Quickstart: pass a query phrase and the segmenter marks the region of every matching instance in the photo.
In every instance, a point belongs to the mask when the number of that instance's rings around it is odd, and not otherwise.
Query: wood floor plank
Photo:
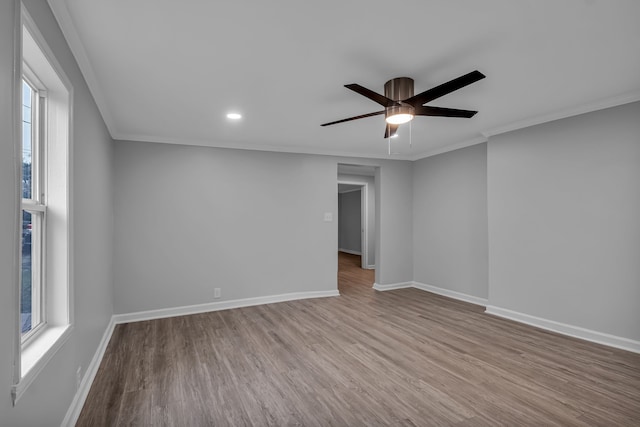
[[[116,327],[78,421],[77,426],[159,425],[164,426],[381,426],[388,425],[411,426],[638,426],[640,418],[640,355],[571,338],[485,314],[481,307],[411,288],[382,292],[372,290],[373,270],[361,270],[359,256],[339,254],[339,297],[296,301],[120,325]]]

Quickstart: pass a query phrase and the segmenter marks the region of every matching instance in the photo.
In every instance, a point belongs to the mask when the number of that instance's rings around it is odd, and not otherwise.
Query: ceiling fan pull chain
[[[391,140],[390,131],[388,131],[387,134],[389,135],[387,139],[388,143],[388,155],[391,156]],[[387,125],[388,128],[390,128],[390,125]]]
[[[412,149],[412,124],[413,123],[409,122],[410,130],[410,152]]]

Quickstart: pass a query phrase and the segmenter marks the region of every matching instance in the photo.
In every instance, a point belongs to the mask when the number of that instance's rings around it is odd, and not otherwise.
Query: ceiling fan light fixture
[[[403,104],[405,105],[397,105],[386,108],[385,119],[386,123],[397,125],[406,123],[412,120],[414,116],[414,106]]]
[[[399,113],[401,114],[397,114],[390,116],[386,117],[386,122],[390,124],[403,124],[408,122],[412,120],[414,116],[411,114],[403,113]]]

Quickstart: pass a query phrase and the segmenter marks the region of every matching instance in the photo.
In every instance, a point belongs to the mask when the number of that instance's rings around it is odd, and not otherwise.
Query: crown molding
[[[553,121],[614,107],[635,102],[640,101],[640,90],[635,91],[619,95],[613,97],[609,97],[593,102],[561,110],[548,114],[541,115],[510,123],[506,125],[490,129],[481,133],[487,139],[493,136]]]
[[[640,101],[640,90],[606,98],[590,103],[554,112],[549,114],[541,115],[518,121],[484,131],[482,131],[480,136],[464,141],[451,144],[422,152],[409,157],[409,160],[414,161],[466,147],[485,142],[494,136],[541,124],[618,106]]]
[[[328,156],[415,161],[440,154],[487,142],[493,136],[545,123],[605,109],[640,101],[640,90],[608,98],[587,104],[558,111],[550,114],[542,115],[518,121],[502,126],[483,131],[476,137],[467,140],[438,147],[417,153],[398,155],[393,153],[390,157],[386,152],[378,154],[345,152],[337,150],[329,150],[284,146],[229,142],[219,142],[213,143],[207,140],[168,138],[149,135],[128,135],[111,133],[113,138],[117,140],[123,140],[147,142],[155,142],[173,144],[236,149],[303,154],[324,155]]]
[[[100,85],[88,56],[77,32],[76,27],[67,7],[65,0],[47,0],[50,8],[65,38],[83,76],[98,108],[109,133],[113,136],[116,130],[115,123],[109,111],[104,92]]]
[[[349,157],[371,159],[406,160],[411,160],[411,157],[407,155],[395,155],[389,156],[386,151],[379,154],[346,152],[338,150],[327,150],[314,148],[260,144],[219,141],[214,141],[202,139],[176,138],[155,136],[151,135],[123,134],[112,135],[114,140],[158,143],[207,147],[259,151],[289,153],[290,154],[305,154],[320,155],[338,157]]]
[[[487,137],[481,135],[474,138],[460,142],[451,144],[444,146],[439,147],[416,154],[410,157],[409,160],[414,161],[444,153],[456,150],[478,144],[483,143],[488,141]]]

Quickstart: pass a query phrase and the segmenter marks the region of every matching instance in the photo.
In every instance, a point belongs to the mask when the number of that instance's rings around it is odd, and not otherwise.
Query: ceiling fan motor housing
[[[385,97],[399,102],[399,105],[387,107],[385,113],[385,118],[399,114],[407,114],[414,115],[414,109],[413,105],[401,103],[401,101],[411,98],[414,94],[414,81],[412,78],[404,77],[399,77],[387,81],[384,86],[384,91]]]

